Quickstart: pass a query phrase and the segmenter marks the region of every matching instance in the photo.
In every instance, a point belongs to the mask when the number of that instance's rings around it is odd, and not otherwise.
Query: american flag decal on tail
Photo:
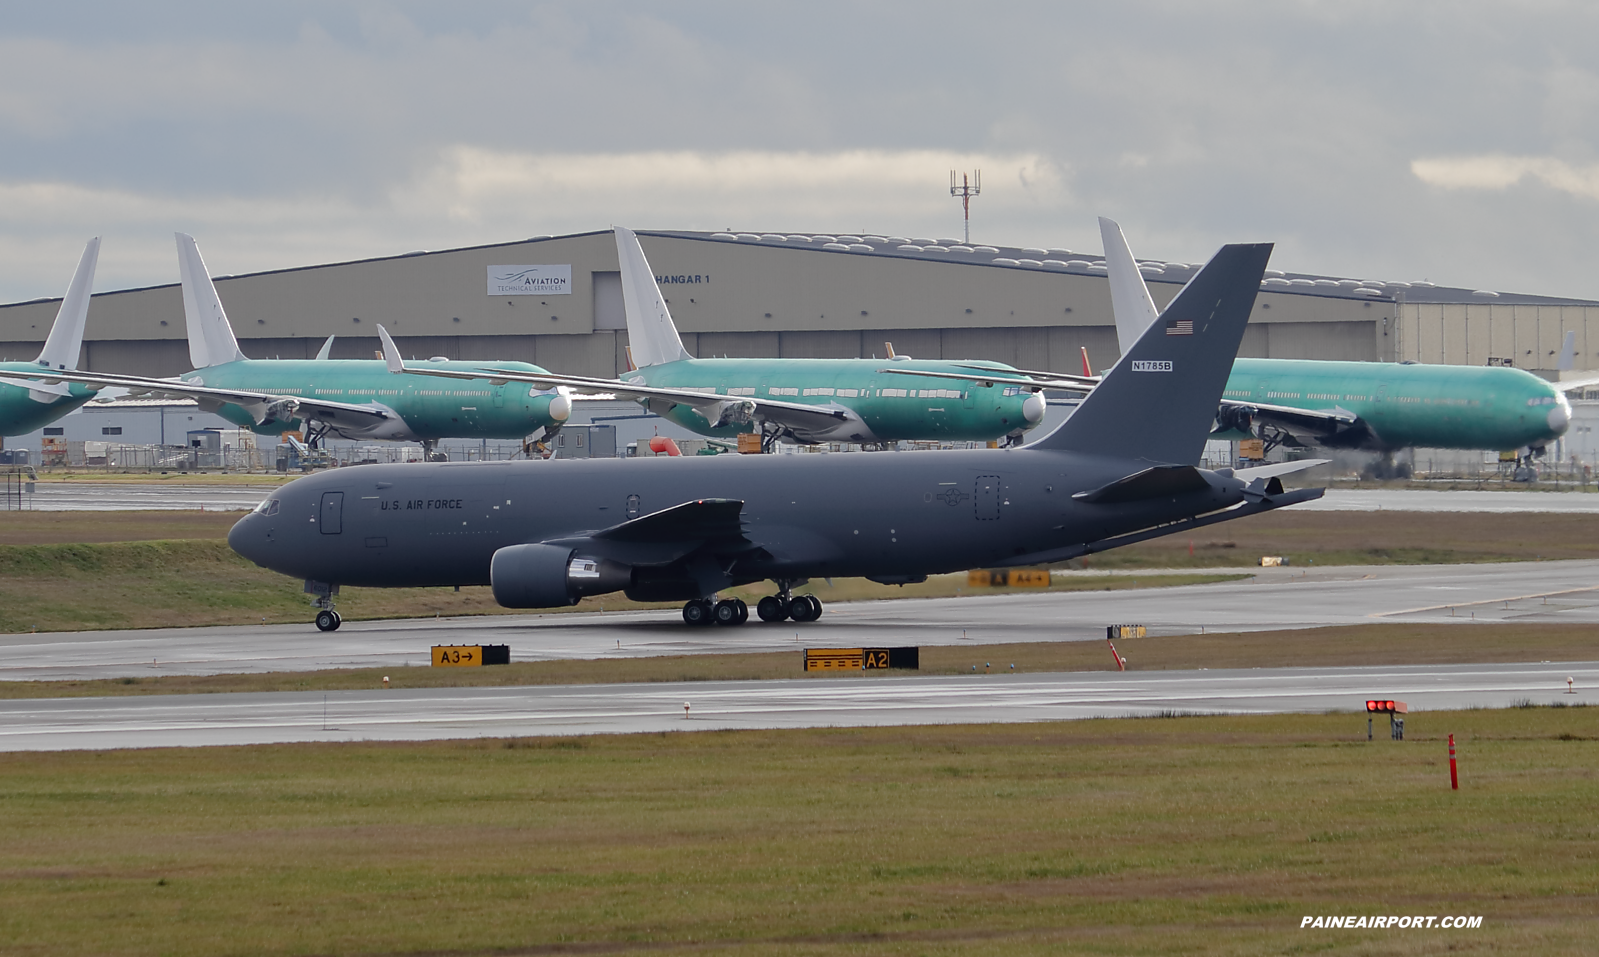
[[[1194,335],[1194,324],[1192,320],[1182,319],[1177,319],[1168,322],[1165,330],[1167,335]]]

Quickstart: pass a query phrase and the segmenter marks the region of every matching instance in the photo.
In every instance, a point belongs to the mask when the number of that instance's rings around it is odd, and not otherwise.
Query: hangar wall
[[[896,351],[920,357],[994,359],[1022,367],[1075,373],[1085,346],[1096,371],[1119,357],[1105,277],[1086,272],[894,253],[890,247],[864,253],[809,246],[730,242],[704,234],[647,232],[639,234],[690,352],[699,356],[880,357],[891,340]],[[407,355],[476,359],[519,359],[571,374],[611,377],[626,369],[626,333],[621,328],[619,268],[612,234],[600,232],[218,278],[217,286],[245,353],[253,357],[311,358],[328,335],[337,335],[334,357],[370,357],[379,348],[372,326],[382,321]],[[1240,354],[1266,357],[1376,360],[1399,358],[1393,303],[1266,289],[1261,293]],[[171,376],[190,369],[179,288],[175,284],[94,295],[83,357],[85,369]],[[60,300],[45,300],[0,306],[0,357],[29,359],[38,353]],[[509,264],[558,264],[571,267],[569,294],[495,295],[488,292],[488,269]],[[1181,287],[1181,281],[1151,280],[1151,294],[1162,307]]]
[[[1560,305],[1482,302],[1478,303],[1399,303],[1398,358],[1417,362],[1484,365],[1492,359],[1529,370],[1552,371],[1567,330],[1576,331],[1576,369],[1599,369],[1599,305],[1587,304]]]

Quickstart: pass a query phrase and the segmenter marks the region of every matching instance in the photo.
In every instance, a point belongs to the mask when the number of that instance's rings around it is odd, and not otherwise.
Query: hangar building
[[[894,351],[925,358],[984,358],[1033,369],[1079,372],[1083,346],[1097,371],[1119,356],[1101,256],[1054,249],[968,245],[952,240],[892,236],[644,231],[639,234],[691,354],[705,356],[868,357]],[[626,342],[617,256],[612,234],[609,230],[223,277],[216,282],[245,353],[253,357],[310,358],[328,335],[337,335],[334,357],[372,357],[378,346],[372,326],[383,322],[409,356],[525,360],[562,373],[611,377],[627,369]],[[1599,367],[1599,302],[1395,282],[1272,272],[1266,278],[1240,354],[1261,357],[1510,364],[1535,371],[1551,370],[1566,329],[1577,330],[1578,368]],[[90,310],[82,368],[167,377],[190,369],[179,287],[173,284],[96,294]],[[33,358],[45,338],[59,299],[0,305],[0,357]],[[1197,264],[1148,261],[1142,265],[1157,305],[1164,305],[1194,273]]]

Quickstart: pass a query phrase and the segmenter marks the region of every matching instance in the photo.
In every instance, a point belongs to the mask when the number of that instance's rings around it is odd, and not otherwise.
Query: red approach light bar
[[[1370,699],[1366,701],[1366,711],[1375,713],[1402,714],[1409,712],[1406,703],[1402,701]]]

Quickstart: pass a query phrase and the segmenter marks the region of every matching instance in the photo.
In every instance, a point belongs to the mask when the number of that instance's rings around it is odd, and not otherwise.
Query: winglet
[[[383,356],[389,372],[399,374],[405,372],[404,361],[391,336],[381,324],[377,324],[376,326],[382,345]]]
[[[633,360],[640,368],[691,358],[684,348],[659,287],[635,233],[622,227],[615,227],[629,343]]]
[[[193,237],[182,233],[175,233],[178,254],[186,323],[192,364],[198,369],[244,359],[215,287]]]
[[[1158,314],[1137,264],[1133,257],[1120,227],[1115,221],[1100,216],[1098,221],[1101,230],[1119,347],[1122,354],[1130,351],[1144,331],[1154,324]]]
[[[337,335],[330,335],[319,350],[315,357],[316,360],[329,360],[332,346]]]
[[[1087,351],[1085,346],[1080,347],[1082,360],[1083,376],[1088,377],[1092,377],[1093,375]]]
[[[1557,371],[1568,371],[1573,369],[1575,364],[1575,330],[1568,330],[1565,334],[1562,346],[1558,355],[1556,367]]]
[[[88,241],[44,346],[36,361],[39,365],[58,370],[75,370],[80,352],[101,239],[97,236]]]

